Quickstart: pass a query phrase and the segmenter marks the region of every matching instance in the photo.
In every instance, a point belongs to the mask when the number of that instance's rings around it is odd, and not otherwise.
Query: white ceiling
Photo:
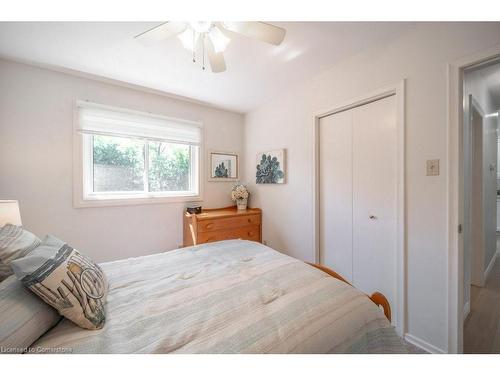
[[[238,112],[246,112],[255,108],[295,83],[308,79],[338,62],[364,49],[380,43],[387,43],[413,27],[413,23],[381,23],[303,22],[279,22],[273,23],[287,29],[287,34],[283,43],[278,47],[270,45],[235,34],[225,53],[227,72],[215,74],[208,69],[202,72],[200,65],[192,63],[190,53],[183,48],[178,38],[174,37],[149,47],[145,47],[132,38],[136,35],[160,23],[118,22],[97,23],[93,22],[59,23],[40,22],[22,23],[11,23],[1,22],[0,27],[0,57],[24,61],[80,71],[195,99],[213,105]]]

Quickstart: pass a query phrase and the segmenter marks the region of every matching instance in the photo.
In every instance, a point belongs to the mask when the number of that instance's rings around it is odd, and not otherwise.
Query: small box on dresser
[[[184,213],[183,234],[183,246],[185,247],[205,243],[233,239],[241,239],[262,242],[262,211],[258,208],[249,208],[245,210],[237,210],[235,206],[216,209],[205,209],[199,214]]]

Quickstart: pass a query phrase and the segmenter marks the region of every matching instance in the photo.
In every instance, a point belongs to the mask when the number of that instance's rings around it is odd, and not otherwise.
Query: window
[[[120,109],[84,102],[78,102],[76,136],[78,153],[82,158],[77,158],[78,164],[76,170],[76,206],[133,203],[146,203],[160,201],[178,201],[195,200],[200,198],[200,170],[199,163],[202,131],[199,123],[168,118],[161,116]]]

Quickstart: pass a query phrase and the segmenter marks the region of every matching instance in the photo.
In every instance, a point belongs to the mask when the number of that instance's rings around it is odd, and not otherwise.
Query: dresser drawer
[[[211,232],[205,232],[199,233],[198,239],[198,243],[202,243],[219,241],[233,239],[242,239],[247,240],[256,241],[260,242],[260,226],[257,225],[253,226],[249,226],[237,228],[235,229],[219,230]]]
[[[248,226],[261,225],[261,219],[260,215],[246,215],[239,217],[234,217],[217,219],[201,220],[198,223],[198,232],[204,232],[224,230],[230,228],[238,228]]]
[[[215,209],[206,209],[198,214],[183,213],[183,245],[184,247],[211,242],[234,239],[241,239],[254,241],[258,242],[262,241],[261,233],[262,229],[262,211],[257,208],[248,208],[245,210],[237,210],[236,206]]]

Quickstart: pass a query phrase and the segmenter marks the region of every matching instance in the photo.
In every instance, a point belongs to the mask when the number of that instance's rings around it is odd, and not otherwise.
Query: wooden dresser
[[[261,209],[255,208],[249,208],[245,210],[237,210],[235,205],[230,207],[215,209],[205,209],[199,214],[194,214],[184,213],[183,238],[183,247],[205,243],[231,239],[242,239],[260,242],[262,241],[262,213]]]

